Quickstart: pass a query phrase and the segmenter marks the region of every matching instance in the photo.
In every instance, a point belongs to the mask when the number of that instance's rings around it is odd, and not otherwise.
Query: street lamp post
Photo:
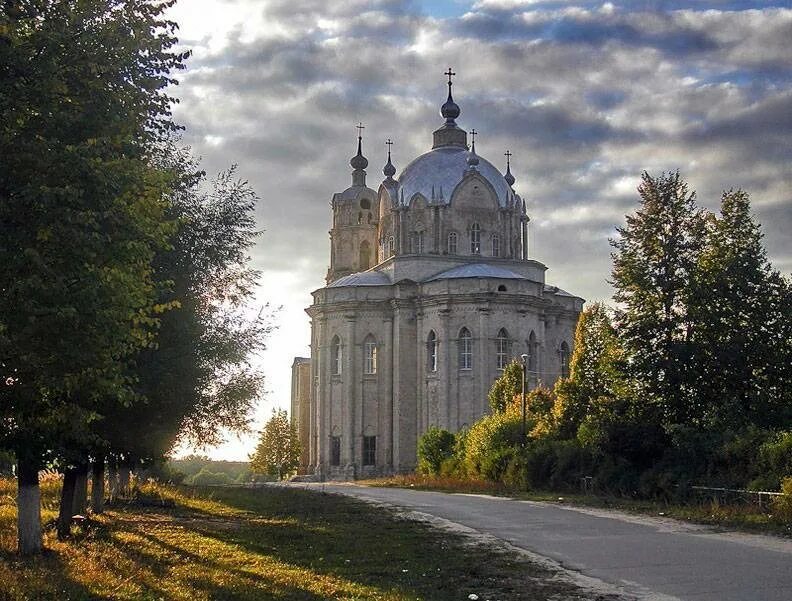
[[[526,430],[526,380],[527,362],[528,354],[521,354],[522,364],[522,386],[521,390],[522,394],[522,418],[521,439],[521,443],[524,447],[527,433]]]

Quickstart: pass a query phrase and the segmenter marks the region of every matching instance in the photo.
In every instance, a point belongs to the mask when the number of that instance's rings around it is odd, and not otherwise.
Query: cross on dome
[[[510,159],[513,154],[508,149],[504,154],[507,159],[507,169],[504,178],[510,186],[513,186],[516,180],[510,171]]]
[[[391,161],[391,148],[393,144],[392,140],[389,137],[385,143],[388,148],[387,162],[383,170],[383,172],[387,179],[387,181],[392,181],[392,177],[396,174],[396,169],[393,165]]]
[[[460,108],[453,100],[451,91],[452,85],[452,76],[457,75],[452,70],[450,66],[444,74],[448,77],[448,97],[446,102],[441,106],[441,114],[446,120],[446,125],[456,127],[455,119],[460,115]]]

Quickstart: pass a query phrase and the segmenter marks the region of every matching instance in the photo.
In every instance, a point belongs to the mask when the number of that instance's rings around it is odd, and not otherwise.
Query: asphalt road
[[[707,527],[693,526],[668,519],[644,518],[623,514],[477,495],[451,494],[403,489],[366,487],[346,484],[310,484],[308,487],[384,502],[444,519],[496,537],[521,548],[556,561],[569,570],[621,587],[624,591],[645,599],[675,599],[702,601],[792,601],[792,540],[756,535],[716,532]]]

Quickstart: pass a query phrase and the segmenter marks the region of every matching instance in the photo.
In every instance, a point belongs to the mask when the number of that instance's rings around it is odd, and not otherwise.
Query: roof
[[[349,274],[334,281],[327,286],[329,288],[346,287],[363,286],[381,286],[390,285],[391,281],[384,273],[377,271],[367,271]]]
[[[475,263],[459,266],[443,272],[428,279],[427,281],[432,281],[446,279],[469,278],[486,278],[509,279],[527,279],[527,278],[509,270],[484,263]]]
[[[441,146],[415,158],[398,176],[400,201],[407,206],[415,194],[420,194],[429,201],[441,204],[448,204],[454,191],[463,178],[465,173],[469,168],[467,161],[469,153],[466,148],[459,146]],[[477,172],[492,185],[497,195],[500,207],[506,207],[513,200],[514,194],[504,177],[490,162],[479,156]]]

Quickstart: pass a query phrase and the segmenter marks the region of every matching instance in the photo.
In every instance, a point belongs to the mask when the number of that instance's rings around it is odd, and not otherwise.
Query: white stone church
[[[353,185],[332,197],[331,254],[326,286],[313,292],[313,304],[306,310],[311,318],[311,359],[294,361],[306,376],[292,379],[302,383],[292,391],[292,413],[306,449],[303,470],[324,479],[347,479],[414,470],[418,438],[432,425],[457,432],[488,412],[487,392],[508,362],[526,353],[529,384],[550,383],[566,372],[576,323],[584,300],[545,282],[546,266],[528,256],[526,205],[515,191],[507,153],[505,174],[475,152],[475,129],[470,147],[467,133],[455,123],[461,111],[452,98],[449,69],[448,98],[440,111],[446,122],[433,132],[432,148],[409,163],[398,176],[389,154],[378,189],[369,188],[360,135],[357,154],[351,159]]]

